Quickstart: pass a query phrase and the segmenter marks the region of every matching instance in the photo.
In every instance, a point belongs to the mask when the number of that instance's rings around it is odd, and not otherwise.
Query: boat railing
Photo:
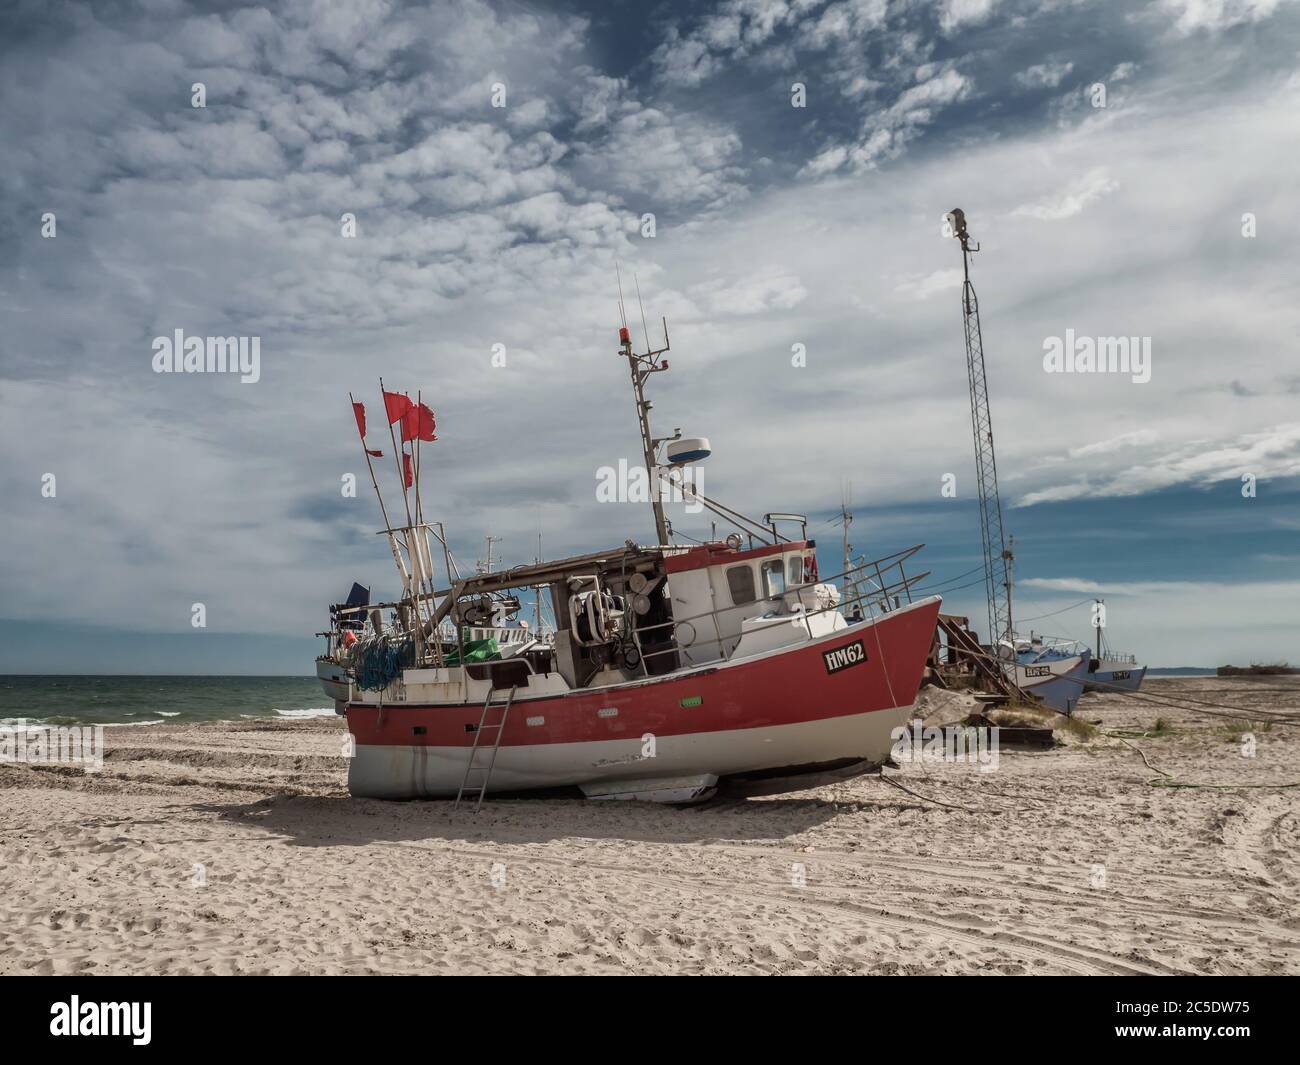
[[[904,565],[925,546],[918,544],[886,556],[851,567],[846,571],[812,581],[787,586],[777,593],[757,599],[756,603],[771,603],[772,609],[768,613],[748,616],[794,619],[801,620],[808,639],[814,638],[811,619],[821,614],[843,612],[851,625],[889,613],[913,602],[912,592],[916,585],[930,575],[929,570],[909,576]],[[697,646],[718,647],[718,657],[725,657],[725,644],[738,639],[736,634],[724,636],[719,618],[724,614],[732,614],[754,604],[744,604],[718,608],[652,625],[632,628],[632,637],[643,673],[649,675],[647,660],[673,654]],[[826,585],[842,578],[849,593],[840,602],[818,607],[793,606],[787,602],[789,597],[821,585]],[[681,644],[677,631],[688,623],[694,630],[697,622],[711,623],[714,635],[703,639],[693,636],[689,643]],[[664,629],[669,630],[668,646],[646,652],[642,641],[645,636]],[[461,663],[447,667],[453,669],[462,665],[492,668],[521,660],[521,656],[514,655],[500,659]],[[530,673],[536,673],[533,663],[527,662]]]
[[[809,640],[813,638],[811,618],[824,613],[848,612],[850,606],[860,608],[851,623],[857,623],[901,608],[904,602],[912,604],[912,588],[929,575],[929,571],[908,576],[903,565],[925,545],[919,544],[829,577],[785,587],[782,591],[756,600],[773,604],[774,609],[767,614],[749,615],[754,618],[772,617],[802,620]],[[647,660],[679,652],[702,644],[707,647],[717,646],[721,657],[726,643],[738,636],[723,636],[719,619],[722,614],[732,614],[752,604],[711,609],[698,614],[641,627],[633,627],[633,637],[644,675],[648,675]],[[811,609],[802,606],[783,610],[789,596],[845,577],[850,594],[837,603]],[[712,622],[715,636],[701,640],[697,635],[683,645],[676,634],[683,625],[694,626],[699,621]],[[648,652],[643,649],[642,635],[667,628],[671,634],[669,646]]]
[[[1060,657],[1090,656],[1092,652],[1088,645],[1072,638],[1041,635],[1034,635],[1029,641],[1022,641],[1017,638],[1014,642],[1024,642],[1030,645],[1023,650],[1015,653],[1033,653],[1035,663],[1045,658]]]

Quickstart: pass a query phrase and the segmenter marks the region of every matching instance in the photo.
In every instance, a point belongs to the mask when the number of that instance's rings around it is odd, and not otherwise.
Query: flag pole
[[[436,588],[432,576],[432,563],[427,531],[424,527],[420,474],[422,437],[421,432],[417,431],[414,443],[415,456],[413,460],[416,503],[416,519],[419,526],[415,531],[421,558],[422,569],[425,573],[427,591],[429,595],[431,620],[436,608]],[[441,642],[438,638],[436,632],[430,632],[429,636],[434,650],[435,661],[439,667],[443,664]],[[417,389],[417,426],[420,426],[420,409],[422,405],[422,390]]]
[[[423,527],[424,521],[422,506],[422,497],[420,475],[421,471],[422,439],[421,431],[417,431],[414,442],[414,457],[413,461],[416,507],[416,519],[421,527],[419,531],[422,564],[428,562],[426,577],[431,603],[435,600],[435,587],[432,577],[431,554],[428,547],[427,534]],[[422,406],[422,391],[417,389],[417,426],[421,425],[419,410]]]
[[[368,468],[381,510],[385,527],[396,564],[404,583],[409,583],[409,576],[392,532],[392,527],[375,473],[372,459],[366,446],[365,437],[361,436],[361,441]],[[354,419],[356,412],[356,402],[349,390],[349,399],[353,406]]]
[[[412,517],[407,489],[403,459],[404,452],[398,447],[396,435],[393,429],[393,421],[389,419],[384,385],[381,377],[379,381],[381,389],[381,396],[393,446],[395,462],[402,491],[405,510],[408,522],[406,544],[408,557],[411,562],[412,575],[407,590],[416,618],[416,629],[415,634],[417,657],[421,652],[423,643],[422,636],[423,621],[419,609],[419,595],[416,588],[423,585],[421,561],[418,546],[413,539],[414,533]]]
[[[423,523],[421,490],[420,483],[420,464],[421,442],[420,432],[418,430],[413,444],[415,453],[413,458],[416,505],[415,511],[417,522]],[[417,427],[419,423],[419,408],[421,404],[422,391],[417,388]]]
[[[410,508],[402,459],[403,452],[398,446],[396,436],[393,429],[393,422],[388,417],[386,399],[386,392],[384,388],[382,378],[380,378],[381,394],[381,399],[384,399],[385,415],[390,432],[390,438],[393,444],[395,461],[403,496],[409,527],[412,523],[412,517]]]

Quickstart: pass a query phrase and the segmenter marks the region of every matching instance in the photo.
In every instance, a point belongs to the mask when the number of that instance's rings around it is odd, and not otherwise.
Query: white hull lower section
[[[652,743],[639,737],[591,742],[501,746],[490,777],[493,794],[579,785],[594,798],[654,798],[654,792],[678,792],[678,796],[665,801],[683,801],[682,788],[703,790],[718,777],[851,760],[883,763],[892,745],[891,732],[911,716],[905,707],[769,727],[655,737]],[[467,747],[358,745],[349,768],[349,790],[353,796],[380,798],[455,797],[464,777],[469,751]]]

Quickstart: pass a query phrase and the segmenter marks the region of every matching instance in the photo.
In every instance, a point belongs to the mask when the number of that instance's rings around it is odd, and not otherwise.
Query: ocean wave
[[[105,728],[122,727],[139,727],[166,723],[162,719],[122,722],[89,721],[80,719],[62,717],[52,720],[21,719],[11,718],[0,719],[0,726],[12,728],[17,732],[30,732],[47,731],[57,728],[86,728],[101,727]]]
[[[315,717],[334,716],[336,712],[333,707],[321,707],[319,708],[309,708],[303,709],[283,710],[276,708],[275,713],[285,717],[294,718],[308,718]]]

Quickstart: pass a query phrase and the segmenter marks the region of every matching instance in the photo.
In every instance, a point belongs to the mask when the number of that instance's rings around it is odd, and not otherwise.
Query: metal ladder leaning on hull
[[[504,704],[491,702],[495,688],[489,689],[470,751],[464,775],[452,809],[457,809],[468,793],[477,793],[473,813],[478,812],[483,802],[502,738],[517,686],[512,686]],[[495,730],[495,738],[490,748],[489,760],[485,766],[477,763],[477,757],[485,730]],[[494,705],[502,708],[499,720],[494,724],[488,724],[487,717]],[[471,776],[476,773],[482,774],[481,783],[470,784]]]

